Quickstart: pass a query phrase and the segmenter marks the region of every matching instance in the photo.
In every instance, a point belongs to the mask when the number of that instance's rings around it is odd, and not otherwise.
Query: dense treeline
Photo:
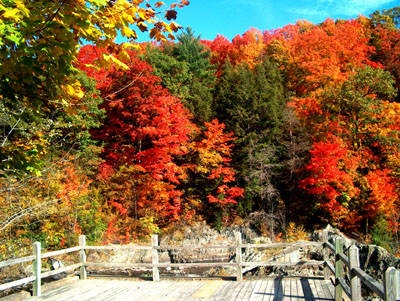
[[[91,10],[102,11],[101,1],[88,1],[93,6],[78,6],[76,15],[67,14],[68,8],[42,6],[57,13],[44,24],[23,1],[16,1],[14,6],[2,12],[0,94],[1,149],[0,156],[0,239],[3,256],[19,252],[34,240],[41,240],[47,248],[76,244],[76,236],[84,232],[92,242],[125,242],[182,225],[204,220],[216,227],[242,223],[253,216],[252,224],[261,234],[280,237],[289,222],[310,228],[330,223],[365,240],[379,244],[395,252],[399,252],[400,194],[400,107],[398,89],[400,85],[400,32],[398,28],[398,8],[351,20],[327,20],[320,24],[312,24],[304,21],[271,31],[250,30],[230,41],[219,35],[212,41],[205,41],[188,29],[179,34],[175,42],[166,41],[161,34],[176,31],[178,26],[173,22],[154,27],[149,33],[162,42],[136,45],[111,43],[119,29],[127,36],[135,36],[125,20],[113,20],[117,26],[102,28],[82,22],[81,29],[68,30],[76,17]],[[135,13],[141,18],[130,21],[141,29],[154,16],[138,5]],[[29,20],[36,31],[21,26],[18,30],[10,24]],[[166,10],[166,18],[170,20],[174,5]],[[77,50],[75,46],[84,40],[86,44]],[[122,1],[112,7],[117,10]],[[157,1],[155,8],[163,6]]]

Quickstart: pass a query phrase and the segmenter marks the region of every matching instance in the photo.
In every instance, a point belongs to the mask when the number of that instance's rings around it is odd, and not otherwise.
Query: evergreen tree
[[[226,65],[223,73],[217,85],[215,96],[215,106],[218,118],[227,124],[228,130],[232,130],[238,138],[236,142],[236,149],[233,163],[239,174],[246,191],[246,200],[240,205],[244,212],[250,211],[254,204],[256,209],[261,209],[269,212],[273,211],[273,203],[278,200],[279,194],[275,186],[275,176],[279,168],[279,157],[282,151],[279,141],[282,128],[283,111],[286,101],[285,89],[279,70],[266,58],[252,70],[248,65],[244,64],[233,67],[229,64]]]
[[[156,49],[150,48],[147,52],[145,59],[153,66],[155,74],[161,77],[163,86],[169,89],[171,93],[181,99],[194,116],[194,120],[197,125],[202,126],[205,121],[210,121],[213,117],[212,104],[213,92],[216,78],[215,73],[215,69],[210,62],[210,53],[200,42],[200,37],[196,37],[189,27],[185,32],[178,36],[178,43],[173,45],[165,44],[161,48],[162,54]]]

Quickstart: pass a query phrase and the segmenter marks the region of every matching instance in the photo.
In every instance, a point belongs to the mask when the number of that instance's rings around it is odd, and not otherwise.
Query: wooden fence
[[[68,271],[79,269],[79,277],[83,280],[87,278],[86,267],[135,268],[145,268],[151,270],[153,281],[160,281],[159,268],[188,267],[235,267],[236,280],[241,281],[246,267],[251,268],[265,266],[279,267],[298,266],[323,266],[326,280],[331,272],[334,274],[335,300],[342,300],[342,292],[346,293],[352,300],[361,300],[361,284],[365,285],[384,300],[391,301],[400,300],[400,271],[392,267],[386,270],[384,284],[374,279],[359,267],[358,249],[354,246],[349,247],[349,255],[343,254],[343,240],[340,236],[335,239],[335,246],[328,242],[308,242],[253,244],[242,244],[241,234],[236,232],[234,244],[226,245],[198,246],[159,246],[157,234],[152,236],[151,245],[147,246],[116,245],[100,246],[87,246],[85,236],[79,236],[79,246],[41,254],[41,246],[39,242],[33,243],[33,255],[25,257],[0,262],[0,269],[21,263],[32,262],[33,275],[25,278],[6,283],[0,285],[0,291],[33,282],[33,296],[41,296],[41,279]],[[303,248],[308,246],[323,247],[324,260],[320,261],[314,260],[293,262],[277,262],[273,260],[252,262],[245,261],[243,257],[243,250],[252,248],[257,249],[266,249],[290,247],[290,249]],[[230,262],[159,263],[159,251],[184,250],[191,249],[235,249],[235,260]],[[86,251],[91,250],[103,251],[116,250],[146,250],[151,252],[152,263],[121,263],[87,262],[86,257]],[[65,266],[56,270],[42,272],[42,259],[66,254],[78,251],[79,263]],[[346,283],[346,278],[350,279],[350,285]]]
[[[342,299],[343,292],[354,301],[362,300],[362,285],[364,285],[379,296],[382,300],[400,300],[400,270],[396,270],[394,267],[390,267],[385,271],[383,284],[379,282],[369,275],[363,270],[360,267],[359,249],[355,245],[351,245],[345,253],[344,250],[344,241],[342,237],[338,236],[334,240],[334,245],[328,242],[324,242],[325,279],[329,277],[329,272],[334,273],[335,297],[335,301],[343,300]],[[334,262],[332,263],[329,259],[329,254],[330,252],[334,254]]]

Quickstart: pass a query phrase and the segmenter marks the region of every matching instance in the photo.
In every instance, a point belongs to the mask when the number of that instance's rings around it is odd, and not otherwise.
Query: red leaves
[[[372,203],[376,204],[373,209],[374,210],[369,210],[369,214],[375,217],[380,214],[384,214],[389,217],[393,215],[396,210],[395,204],[399,197],[396,191],[395,181],[390,175],[392,171],[388,169],[384,169],[382,170],[376,170],[372,171],[365,177],[368,183],[369,188],[371,191],[370,196]]]
[[[216,181],[216,188],[211,195],[210,193],[207,197],[210,203],[217,203],[221,205],[232,204],[236,204],[238,198],[243,196],[244,190],[238,187],[230,187],[235,181],[235,172],[232,167],[229,166],[233,137],[232,133],[224,134],[225,125],[215,119],[210,122],[206,122],[205,124],[207,128],[203,135],[206,137],[197,143],[196,148],[200,156],[200,161],[196,167],[197,171],[199,172],[208,174],[208,179]]]
[[[212,192],[207,197],[209,201],[220,205],[235,204],[237,199],[243,195],[243,189],[233,186],[235,179],[235,171],[229,166],[233,136],[233,133],[224,133],[225,125],[215,120],[205,124],[206,128],[200,141],[190,142],[193,133],[200,134],[199,129],[189,121],[190,115],[181,102],[160,86],[160,79],[152,74],[151,67],[137,58],[134,53],[130,53],[129,61],[123,61],[129,66],[129,70],[123,72],[115,68],[107,70],[96,70],[90,66],[102,54],[102,50],[90,46],[83,48],[80,55],[82,68],[97,80],[97,85],[105,101],[102,105],[108,115],[103,126],[93,133],[96,138],[104,142],[103,158],[105,162],[100,165],[99,175],[107,187],[106,191],[109,196],[109,206],[113,213],[128,221],[133,217],[153,217],[159,225],[178,219],[185,206],[185,212],[191,215],[196,211],[189,205],[196,202],[189,195],[187,202],[178,188],[187,177],[187,169],[194,169],[201,174],[206,181],[205,185],[212,187]],[[198,156],[200,160],[192,165],[191,155]],[[111,228],[115,230],[117,224],[113,223]],[[126,224],[126,230],[132,227]]]
[[[326,200],[335,200],[343,192],[348,192],[352,185],[352,177],[348,174],[346,172],[341,164],[348,154],[348,150],[344,148],[342,144],[338,141],[331,142],[321,142],[313,144],[313,149],[310,151],[311,155],[310,163],[305,167],[312,175],[304,179],[300,183],[300,187],[307,189],[309,193],[323,196]]]
[[[160,86],[160,79],[152,74],[152,68],[146,63],[137,58],[132,51],[128,60],[124,61],[130,68],[126,72],[113,68],[106,70],[100,70],[89,68],[87,64],[93,63],[101,56],[103,51],[91,46],[84,46],[80,54],[82,68],[97,80],[97,86],[105,100],[103,107],[106,111],[107,117],[102,127],[98,130],[93,132],[94,136],[105,143],[103,154],[104,162],[100,167],[100,177],[107,181],[114,181],[115,188],[109,192],[111,197],[110,206],[119,215],[125,215],[132,211],[136,216],[151,215],[156,218],[177,218],[181,209],[180,192],[176,187],[185,176],[185,169],[180,165],[176,163],[175,156],[187,154],[189,137],[194,127],[189,120],[190,115],[181,102]],[[126,200],[124,196],[115,192],[124,190],[116,187],[126,185],[125,195],[130,197]],[[137,199],[136,207],[127,200],[133,198]],[[129,167],[135,167],[130,172]],[[145,213],[148,209],[152,213]]]

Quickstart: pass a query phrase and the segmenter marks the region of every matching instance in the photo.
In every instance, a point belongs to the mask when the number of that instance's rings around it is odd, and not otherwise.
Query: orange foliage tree
[[[105,110],[107,116],[102,127],[92,132],[95,138],[104,142],[104,148],[102,154],[104,161],[99,168],[99,178],[107,198],[107,203],[104,209],[110,216],[107,238],[127,241],[141,233],[146,236],[149,232],[158,231],[158,227],[166,227],[171,223],[185,218],[188,222],[197,212],[193,194],[184,192],[192,190],[197,181],[195,176],[193,183],[188,181],[188,173],[206,175],[207,180],[204,184],[204,191],[208,191],[208,201],[222,206],[235,203],[235,199],[242,194],[240,189],[231,185],[234,180],[234,172],[229,166],[230,146],[231,136],[223,134],[224,126],[216,121],[205,124],[206,130],[203,134],[190,120],[191,116],[180,100],[170,95],[168,91],[162,87],[160,78],[152,74],[152,67],[141,60],[133,52],[123,61],[130,69],[120,71],[119,66],[97,70],[91,67],[106,51],[92,46],[86,46],[81,49],[80,56],[81,68],[97,80],[98,86],[105,101],[101,106]],[[200,197],[199,201],[208,203],[206,199]],[[192,156],[200,159],[195,160]]]

